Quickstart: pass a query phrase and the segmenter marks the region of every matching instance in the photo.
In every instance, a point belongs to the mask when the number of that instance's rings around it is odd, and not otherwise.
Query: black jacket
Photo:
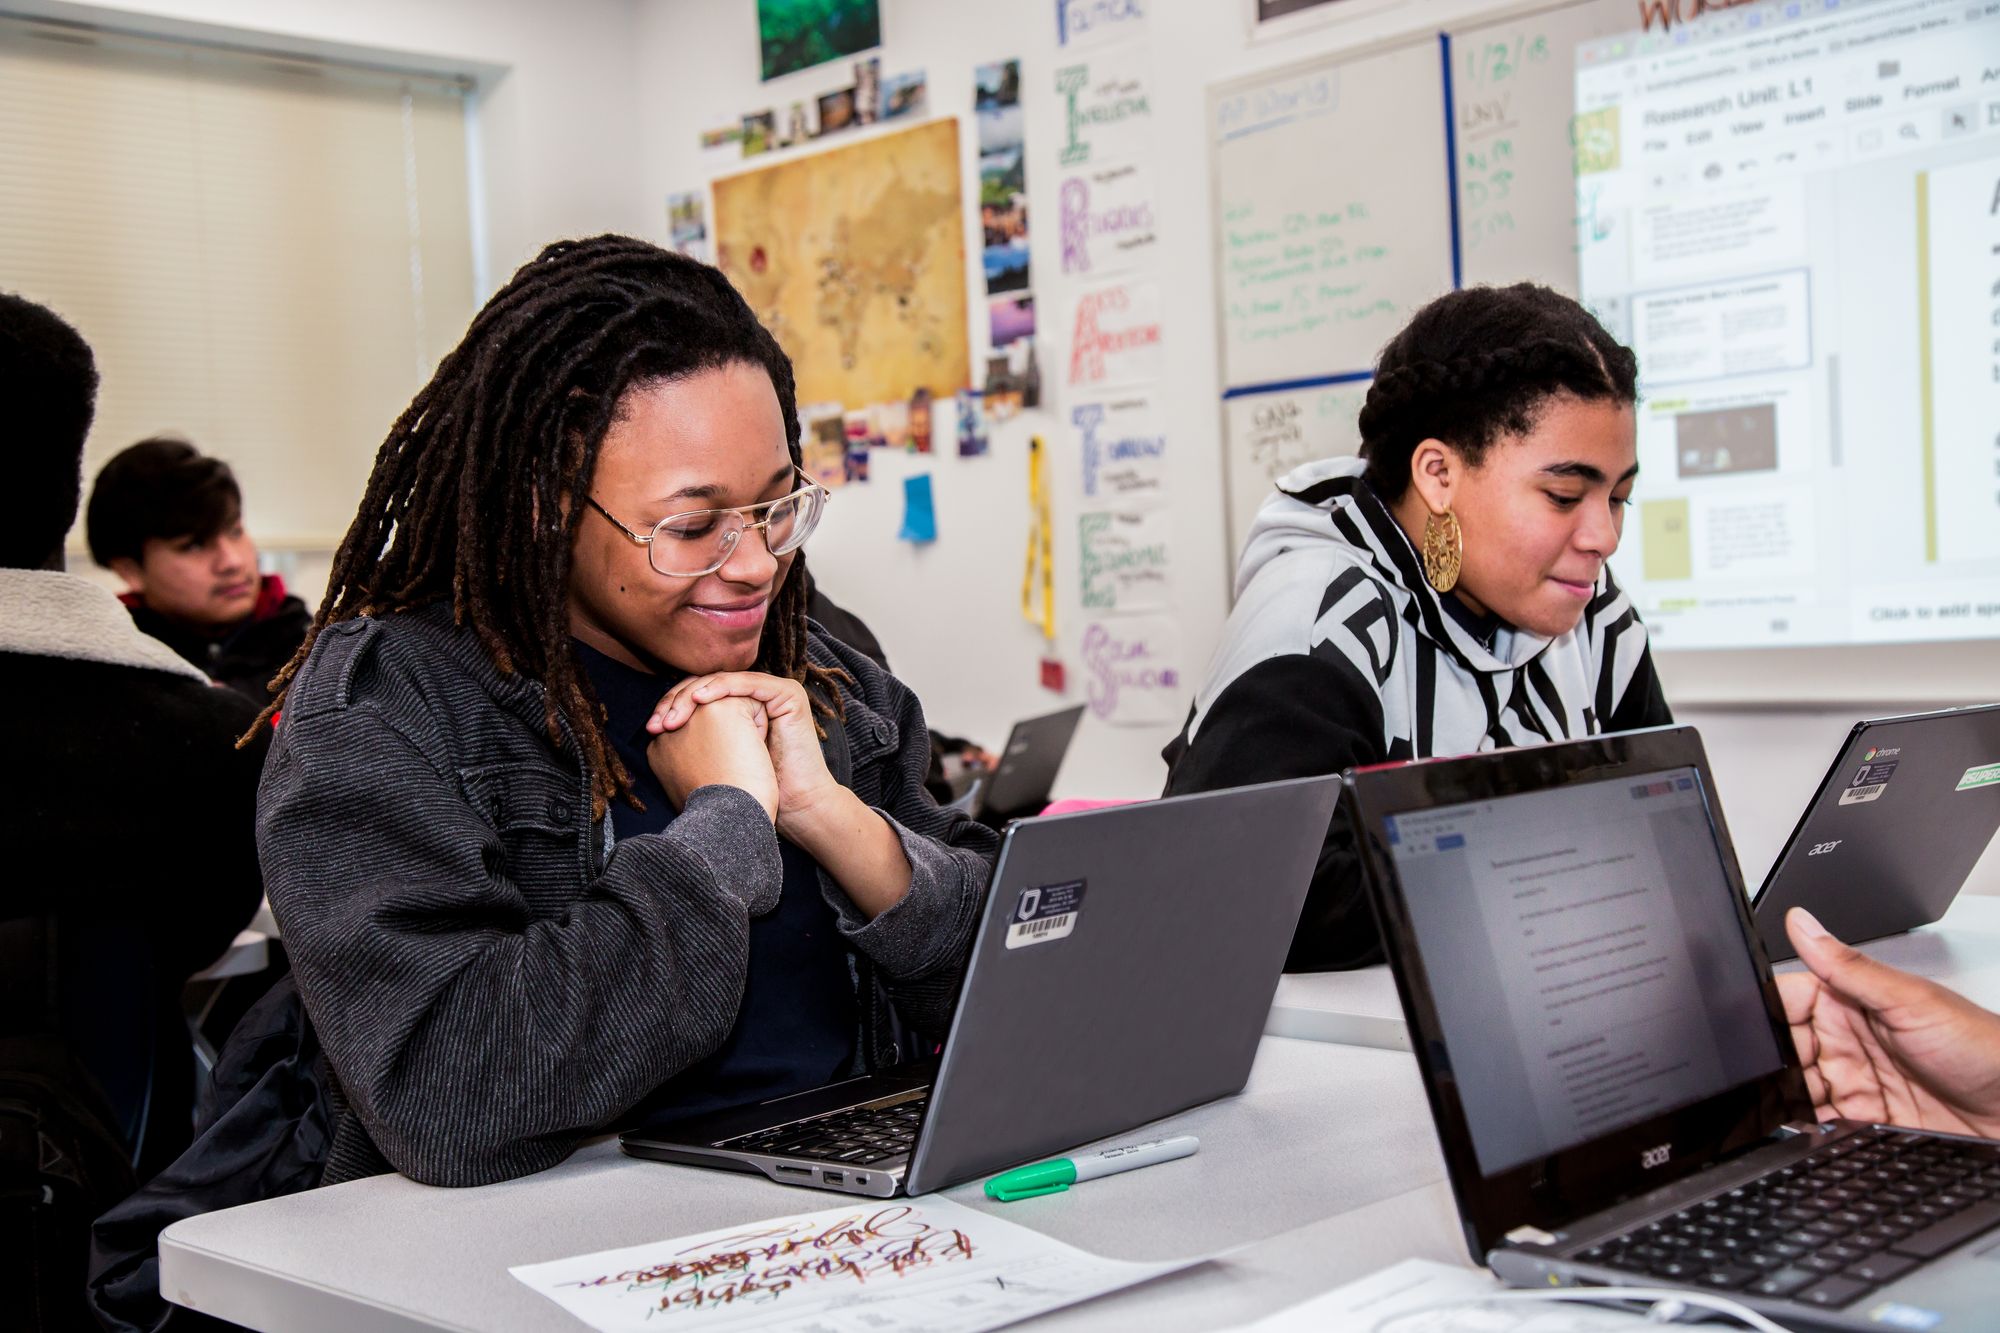
[[[178,1006],[188,976],[214,961],[252,917],[262,896],[251,822],[264,745],[235,748],[258,709],[210,683],[135,628],[109,592],[68,574],[0,570],[0,695],[11,702],[0,714],[6,817],[0,824],[0,852],[9,870],[0,880],[0,917],[53,914],[71,974],[61,979],[64,1022],[79,1057],[103,1085],[128,1132],[148,1085],[148,1073],[127,1065],[152,1059],[138,1039],[142,1025],[175,1041],[160,1068],[191,1070],[192,1055]],[[152,1107],[143,1169],[162,1165],[187,1142],[192,1096],[191,1071],[178,1105]]]
[[[746,973],[749,919],[776,904],[783,876],[775,831],[754,798],[732,786],[701,787],[666,831],[612,842],[609,820],[593,817],[589,778],[565,723],[560,747],[548,739],[540,684],[498,671],[475,636],[442,608],[338,623],[323,633],[293,684],[259,798],[259,851],[300,991],[340,1086],[328,1184],[365,1170],[373,1153],[416,1180],[447,1185],[484,1184],[550,1167],[723,1040],[734,1022]],[[945,1034],[996,844],[995,834],[932,801],[921,787],[929,746],[915,697],[866,658],[813,629],[811,657],[848,673],[844,721],[827,720],[826,756],[833,775],[892,822],[913,869],[910,891],[896,907],[866,922],[828,876],[821,887],[857,960],[861,1068],[890,1065],[909,1055],[897,1019],[934,1040]]]
[[[216,634],[162,616],[127,595],[126,604],[141,631],[164,642],[189,663],[200,669],[211,679],[245,696],[261,709],[270,699],[269,682],[299,648],[311,623],[311,613],[299,598],[288,594],[277,575],[265,575],[262,580],[259,603],[247,619]]]

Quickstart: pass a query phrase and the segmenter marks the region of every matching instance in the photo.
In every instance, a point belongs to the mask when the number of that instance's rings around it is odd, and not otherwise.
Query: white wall
[[[868,620],[939,726],[996,743],[1014,719],[1055,705],[1035,681],[1042,639],[1017,613],[1027,516],[1024,451],[1031,432],[1056,440],[1054,412],[1044,410],[997,429],[991,458],[877,454],[870,484],[840,490],[810,557],[824,587]],[[1517,5],[1508,0],[1413,0],[1271,44],[1248,41],[1242,0],[1153,0],[1151,26],[1168,370],[1157,391],[1170,434],[1178,589],[1187,671],[1198,680],[1227,611],[1228,554],[1223,547],[1217,359],[1204,88],[1219,80]],[[970,82],[974,65],[1016,56],[1022,61],[1033,257],[1046,385],[1055,387],[1061,351],[1052,185],[1061,130],[1052,70],[1076,58],[1056,47],[1052,0],[883,0],[882,72],[927,71],[931,115],[960,114],[967,189],[976,181]],[[655,0],[638,11],[640,180],[651,201],[777,157],[742,161],[698,146],[698,131],[749,111],[787,105],[845,82],[844,64],[759,83],[754,0]],[[1857,699],[1846,705],[1797,709],[1682,709],[1705,735],[1745,869],[1754,884],[1768,866],[1855,717],[1894,710],[1897,699]],[[1177,726],[1116,730],[1087,717],[1058,786],[1058,795],[1137,796],[1157,793],[1165,773],[1157,754]],[[904,474],[915,469],[933,473],[942,540],[928,550],[893,541]],[[1075,461],[1057,455],[1058,541],[1066,648],[1073,648]],[[1990,853],[1974,876],[1983,891],[2000,891],[2000,854]],[[967,280],[971,308],[983,311],[983,288],[974,264]],[[976,219],[968,215],[967,254],[977,255]],[[1073,698],[1080,697],[1073,652],[1068,652]],[[1662,662],[1671,698],[1673,665]]]

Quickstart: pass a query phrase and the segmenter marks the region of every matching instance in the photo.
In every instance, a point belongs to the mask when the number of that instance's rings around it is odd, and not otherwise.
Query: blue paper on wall
[[[938,538],[931,474],[925,473],[907,477],[904,482],[905,500],[904,516],[898,535],[899,539],[916,543],[932,542]]]

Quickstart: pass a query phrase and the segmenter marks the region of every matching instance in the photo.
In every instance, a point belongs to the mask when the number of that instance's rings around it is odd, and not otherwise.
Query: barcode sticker
[[[1839,799],[1840,806],[1877,800],[1886,788],[1886,782],[1871,785],[1852,787],[1844,790]]]
[[[1004,945],[1010,950],[1059,940],[1071,934],[1079,916],[1085,881],[1077,881],[1027,888],[1021,892],[1011,918]]]

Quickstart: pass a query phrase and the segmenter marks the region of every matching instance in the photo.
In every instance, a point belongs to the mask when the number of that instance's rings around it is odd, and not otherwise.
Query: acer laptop
[[[2000,827],[2000,703],[1860,722],[1856,724],[1756,895],[1752,910],[1760,937],[1773,963],[1796,957],[1782,924],[1787,909],[1803,905],[1840,939],[1856,943],[1906,931],[1937,921],[1947,910]]]
[[[1340,787],[1339,776],[1327,775],[1019,821],[1005,834],[941,1058],[741,1108],[622,1133],[623,1151],[640,1157],[761,1173],[777,1181],[879,1197],[927,1192],[1053,1154],[1240,1091],[1248,1076]]]
[[[1081,704],[1015,723],[992,771],[980,777],[963,804],[969,814],[991,827],[1003,828],[1009,820],[1036,815],[1047,805],[1056,778],[1086,706]]]
[[[2000,1281],[2000,1143],[1840,1120],[1818,1125],[1769,965],[1759,945],[1702,746],[1693,729],[1680,726],[1347,774],[1346,799],[1471,1253],[1512,1286],[1673,1286],[1721,1293],[1792,1329],[1992,1330]]]

